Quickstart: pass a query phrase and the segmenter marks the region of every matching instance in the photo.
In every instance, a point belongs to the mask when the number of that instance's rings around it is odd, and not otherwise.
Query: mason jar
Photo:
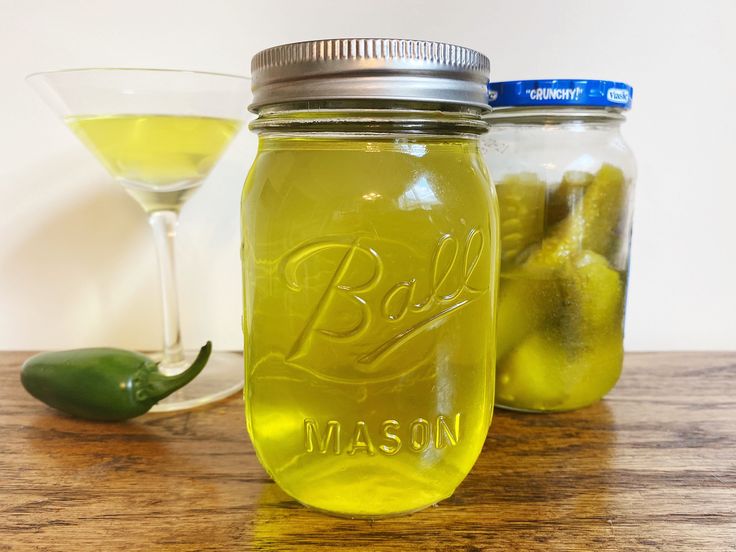
[[[497,205],[479,147],[479,137],[486,129],[488,58],[475,51],[448,44],[410,40],[340,39],[288,44],[259,52],[252,61],[253,110],[258,118],[249,127],[260,136],[258,153],[245,184],[242,201],[245,364],[245,406],[248,431],[259,460],[280,487],[303,504],[325,512],[354,517],[379,517],[418,510],[450,496],[472,467],[484,443],[492,412],[495,360],[493,335],[499,246]]]
[[[596,402],[613,388],[622,370],[624,318],[630,243],[635,160],[620,131],[625,111],[631,107],[632,88],[624,83],[594,80],[532,80],[493,83],[488,87],[492,113],[485,117],[491,127],[483,142],[484,155],[497,189],[501,223],[501,275],[498,307],[496,404],[507,408],[532,411],[571,410]]]

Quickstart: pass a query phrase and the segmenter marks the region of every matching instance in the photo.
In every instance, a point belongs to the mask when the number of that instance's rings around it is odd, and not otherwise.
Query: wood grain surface
[[[19,382],[19,365],[29,354],[0,352],[0,550],[199,550],[523,550],[641,550],[736,551],[736,354],[629,354],[620,386],[602,403],[572,413],[536,415],[497,411],[484,451],[474,469],[452,498],[415,515],[370,522],[329,517],[301,507],[276,487],[259,465],[245,432],[242,399],[236,396],[219,404],[186,413],[150,414],[127,423],[89,423],[58,414],[26,395]]]

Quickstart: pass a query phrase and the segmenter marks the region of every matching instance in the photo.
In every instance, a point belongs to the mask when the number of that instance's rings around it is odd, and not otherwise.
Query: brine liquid
[[[495,201],[491,202],[487,176],[474,141],[262,138],[260,153],[246,183],[243,206],[246,385],[245,391],[248,428],[259,459],[272,477],[288,493],[306,505],[342,515],[374,517],[416,510],[450,496],[475,462],[486,437],[493,400],[493,327],[497,240]]]
[[[65,119],[66,123],[101,161],[109,171],[147,211],[178,209],[208,174],[240,126],[240,122],[236,120],[191,116],[151,115],[123,115],[86,116],[72,116]]]
[[[537,411],[574,409],[597,401],[613,388],[621,372],[623,357],[623,329],[627,278],[628,214],[629,185],[620,169],[604,164],[597,173],[567,172],[560,184],[545,183],[531,173],[508,175],[497,183],[501,217],[502,257],[497,338],[497,404],[508,408]]]

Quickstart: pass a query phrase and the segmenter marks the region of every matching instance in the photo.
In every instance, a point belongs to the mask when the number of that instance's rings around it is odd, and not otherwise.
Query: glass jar
[[[487,59],[477,52],[445,44],[402,40],[355,39],[318,41],[280,46],[257,54],[252,63],[255,120],[250,128],[259,134],[259,151],[245,184],[242,203],[246,415],[248,430],[259,460],[282,489],[305,505],[334,514],[356,517],[377,517],[415,511],[450,496],[472,467],[483,446],[492,413],[494,378],[493,326],[498,272],[498,209],[479,147],[479,135],[485,131]]]
[[[632,89],[627,84],[592,80],[544,80],[494,83],[488,86],[492,113],[486,117],[491,127],[483,142],[484,155],[497,189],[501,221],[501,275],[498,307],[496,404],[507,408],[531,411],[571,410],[596,402],[613,388],[621,372],[623,357],[623,332],[631,227],[635,160],[620,131],[624,111],[631,107]]]

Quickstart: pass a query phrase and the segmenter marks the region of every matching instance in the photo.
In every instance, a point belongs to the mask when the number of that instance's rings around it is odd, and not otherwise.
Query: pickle
[[[549,312],[554,312],[559,307],[561,296],[559,281],[553,272],[541,270],[533,271],[529,265],[508,273],[502,273],[498,307],[498,323],[496,335],[496,346],[497,358],[501,359],[529,334],[546,321]]]
[[[536,243],[526,243],[524,251],[514,250],[510,254],[517,266],[501,273],[496,340],[498,367],[498,402],[502,405],[533,410],[563,410],[589,404],[604,394],[615,382],[621,369],[625,286],[625,274],[611,267],[606,257],[614,251],[620,239],[618,229],[626,204],[626,184],[622,171],[611,165],[603,165],[595,175],[582,172],[567,172],[561,184],[549,195],[549,202],[545,210],[547,235]],[[526,236],[530,242],[533,233],[527,230]]]
[[[582,200],[584,194],[588,185],[592,183],[594,175],[590,173],[582,171],[566,171],[563,176],[562,181],[549,195],[545,213],[547,227],[552,227],[566,218]]]
[[[533,333],[499,363],[497,382],[497,404],[523,410],[553,411],[571,410],[595,402],[614,386],[620,374],[623,359],[622,332],[620,328],[600,334],[580,348],[572,348],[552,336],[540,331]]]
[[[588,250],[607,256],[615,247],[619,239],[617,229],[626,205],[626,184],[622,171],[618,168],[605,163],[586,187],[581,200],[569,201],[570,212],[568,216],[550,229],[540,248],[531,255],[527,262],[538,265],[542,264],[550,268],[560,267],[575,254]],[[569,195],[573,185],[567,185]]]
[[[621,274],[612,268],[603,256],[588,251],[572,259],[556,272],[556,277],[542,281],[533,279],[502,280],[499,314],[498,343],[499,359],[497,385],[498,403],[505,406],[531,410],[568,410],[594,402],[614,385],[620,373],[622,358],[624,284]],[[547,294],[541,293],[543,281]]]
[[[546,185],[534,173],[520,173],[508,176],[500,181],[496,187],[500,211],[501,261],[503,266],[511,263],[529,246],[542,240],[544,232],[545,203]]]
[[[496,336],[497,358],[501,359],[522,341],[529,334],[544,324],[558,327],[559,340],[585,342],[587,337],[613,325],[622,323],[624,291],[623,279],[620,273],[611,267],[605,257],[589,251],[575,253],[565,247],[570,244],[561,240],[548,240],[543,247],[537,250],[524,265],[511,272],[502,273],[498,307],[498,326]]]
[[[622,170],[609,164],[604,164],[596,174],[592,183],[588,186],[583,199],[582,217],[584,221],[583,247],[607,257],[615,247],[619,239],[617,231],[627,204],[627,186]]]
[[[623,364],[623,329],[619,321],[619,325],[608,330],[587,337],[586,346],[578,351],[571,359],[570,363],[565,368],[567,374],[568,398],[556,409],[563,410],[570,410],[591,404],[599,400],[614,387],[619,378]]]
[[[543,241],[536,249],[532,250],[523,264],[511,271],[502,271],[498,307],[498,322],[496,338],[497,358],[501,359],[548,318],[562,308],[560,292],[561,274],[573,269],[564,270],[573,260],[580,247],[567,238],[566,234],[558,232]],[[568,217],[569,223],[565,228],[569,229],[582,224],[581,217]],[[570,235],[583,235],[580,233],[570,232]]]
[[[548,338],[540,332],[534,332],[500,362],[498,367],[497,390],[497,402],[502,405],[531,410],[547,410],[563,403],[568,393],[561,368],[567,364],[566,354],[563,348],[554,340]]]
[[[613,324],[619,324],[623,316],[623,301],[624,289],[620,274],[610,266],[604,256],[586,250],[568,269],[563,281],[562,294],[569,320],[565,326],[568,333],[572,329],[578,336],[594,335]]]

